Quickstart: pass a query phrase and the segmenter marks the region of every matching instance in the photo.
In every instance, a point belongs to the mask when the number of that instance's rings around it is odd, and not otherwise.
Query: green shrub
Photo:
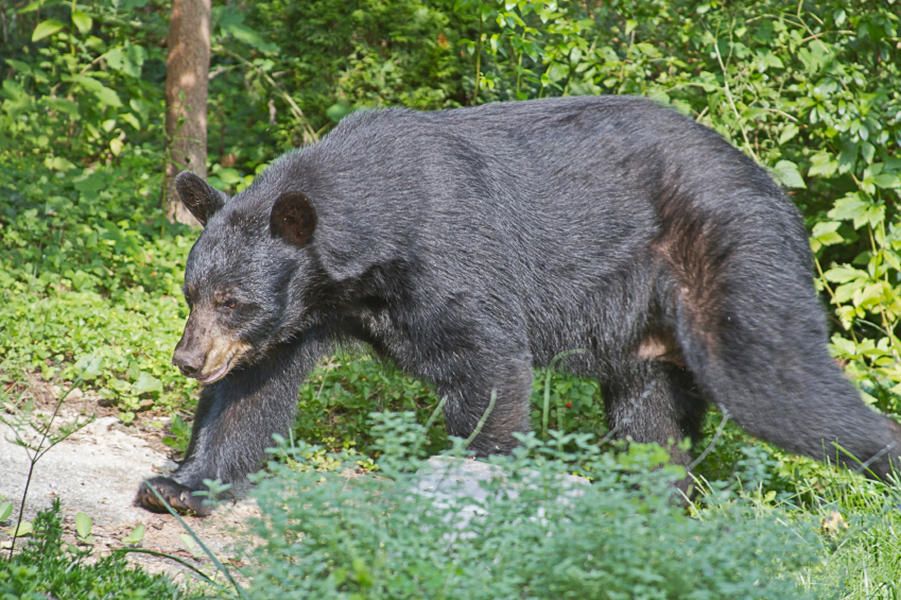
[[[260,482],[255,494],[263,512],[253,531],[261,542],[246,573],[251,577],[251,597],[384,598],[510,598],[514,597],[629,598],[766,598],[806,596],[792,578],[821,553],[811,521],[757,505],[726,492],[710,496],[712,501],[691,518],[672,497],[673,467],[665,467],[666,453],[656,446],[633,445],[625,455],[600,454],[587,436],[562,435],[548,444],[528,435],[512,457],[491,459],[498,477],[485,480],[482,494],[434,499],[416,491],[422,476],[421,443],[425,430],[407,415],[383,415],[374,422],[382,454],[377,462],[380,471],[373,475],[353,475],[354,457],[342,453],[330,454],[329,470],[317,470],[307,457],[321,454],[306,445],[280,450],[289,460],[272,464],[273,476]],[[564,484],[561,475],[576,469],[593,477],[591,485]],[[464,529],[458,527],[465,512],[472,516]],[[560,451],[560,447],[578,447],[578,452]]]
[[[166,224],[159,203],[163,163],[162,132],[157,114],[162,109],[163,49],[167,22],[155,2],[80,3],[32,2],[11,14],[2,6],[4,29],[3,85],[0,94],[0,241],[0,287],[3,291],[0,309],[0,383],[23,383],[32,372],[49,381],[72,381],[87,361],[97,357],[103,362],[100,374],[84,385],[100,399],[118,407],[124,422],[155,404],[170,410],[186,403],[185,384],[167,364],[185,311],[180,298],[181,266],[193,236],[184,236],[185,228]]]

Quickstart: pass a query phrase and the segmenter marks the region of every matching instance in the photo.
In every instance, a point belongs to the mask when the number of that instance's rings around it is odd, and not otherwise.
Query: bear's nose
[[[176,349],[173,356],[172,363],[179,368],[184,375],[190,377],[196,377],[199,373],[203,366],[205,357],[203,353],[193,349],[186,349],[181,347]]]

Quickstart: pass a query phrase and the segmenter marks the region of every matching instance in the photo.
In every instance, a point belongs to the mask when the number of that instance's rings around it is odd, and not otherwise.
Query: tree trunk
[[[170,221],[194,225],[199,224],[181,202],[174,188],[174,178],[181,170],[189,170],[201,177],[206,178],[207,122],[207,87],[210,57],[210,0],[174,0],[167,43],[168,52],[165,89],[166,95],[166,126],[168,149],[166,171],[166,207],[167,217]]]

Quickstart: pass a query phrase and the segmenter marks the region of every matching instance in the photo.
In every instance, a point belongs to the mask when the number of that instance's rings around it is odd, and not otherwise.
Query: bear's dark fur
[[[705,126],[641,98],[585,97],[510,103],[428,113],[400,110],[366,111],[349,116],[323,141],[282,157],[231,201],[189,173],[176,180],[181,197],[206,228],[188,257],[184,292],[192,311],[173,360],[184,372],[205,382],[186,459],[172,475],[151,480],[180,511],[205,512],[192,494],[206,478],[237,484],[259,466],[274,433],[286,434],[294,415],[298,387],[314,363],[336,343],[360,340],[407,372],[430,381],[446,400],[446,420],[450,434],[469,436],[496,392],[496,405],[472,445],[481,454],[510,451],[516,433],[527,429],[533,365],[545,365],[564,350],[583,349],[562,361],[565,369],[600,380],[610,428],[620,437],[669,444],[679,462],[689,458],[671,442],[696,435],[707,402],[713,402],[749,432],[793,452],[845,462],[884,477],[901,454],[901,426],[865,406],[827,352],[825,318],[812,284],[810,250],[799,213],[766,172]],[[149,509],[161,508],[144,485],[137,500]]]

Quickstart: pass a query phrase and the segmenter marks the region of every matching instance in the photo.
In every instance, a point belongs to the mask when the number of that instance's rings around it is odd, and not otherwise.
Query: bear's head
[[[183,172],[174,180],[180,199],[205,228],[192,250],[187,261],[184,290],[191,312],[173,361],[184,373],[208,384],[222,378],[236,365],[252,363],[279,344],[298,339],[318,325],[342,319],[338,305],[367,281],[366,275],[378,269],[380,273],[413,260],[413,241],[422,226],[422,199],[427,197],[415,161],[385,161],[371,150],[380,140],[359,141],[353,136],[332,135],[317,144],[282,156],[233,199],[218,191],[194,174]]]
[[[317,214],[308,198],[301,192],[274,188],[267,184],[255,185],[230,199],[194,174],[183,172],[176,179],[176,188],[181,200],[205,228],[188,256],[183,291],[190,311],[183,335],[174,352],[173,362],[186,375],[208,385],[221,379],[237,366],[253,362],[274,346],[301,333],[311,317],[308,298],[317,285],[328,280],[310,246],[317,226]]]

